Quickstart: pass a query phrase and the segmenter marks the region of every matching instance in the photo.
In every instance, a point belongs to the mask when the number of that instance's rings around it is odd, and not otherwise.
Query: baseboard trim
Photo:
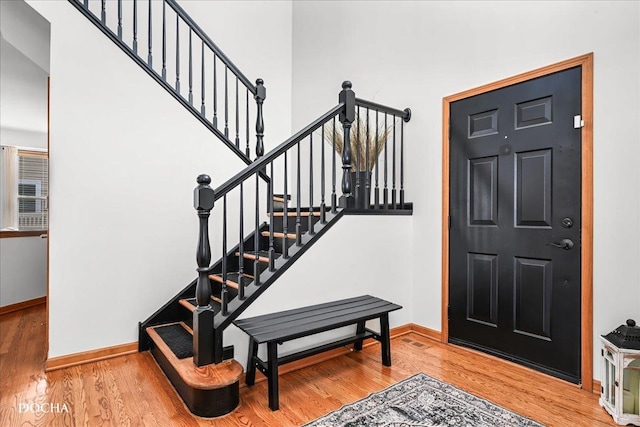
[[[436,341],[441,342],[442,338],[442,334],[441,331],[434,330],[423,326],[411,323],[413,324],[410,324],[411,328],[411,332],[415,333],[422,336]]]
[[[594,379],[592,384],[593,386],[592,392],[595,394],[600,394],[602,393],[601,382],[597,380]]]
[[[138,345],[137,341],[132,343],[129,343],[72,354],[47,359],[45,363],[45,372],[66,368],[73,366],[94,362],[135,353],[138,353]]]
[[[12,304],[0,307],[0,315],[2,315],[21,310],[42,304],[46,304],[47,300],[46,296],[33,299]]]

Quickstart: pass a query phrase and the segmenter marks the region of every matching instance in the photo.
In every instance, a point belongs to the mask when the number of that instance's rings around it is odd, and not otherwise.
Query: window
[[[30,151],[18,150],[18,226],[19,230],[46,230],[48,227],[48,160],[47,153]]]

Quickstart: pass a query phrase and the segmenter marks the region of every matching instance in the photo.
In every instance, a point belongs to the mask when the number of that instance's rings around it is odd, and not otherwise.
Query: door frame
[[[442,274],[441,341],[448,344],[449,268],[449,218],[450,186],[450,148],[449,144],[450,116],[450,104],[453,102],[561,71],[578,66],[582,66],[581,91],[582,118],[584,125],[581,129],[581,234],[582,238],[581,245],[581,388],[593,392],[593,386],[593,56],[593,52],[517,75],[455,94],[443,98],[442,181]]]

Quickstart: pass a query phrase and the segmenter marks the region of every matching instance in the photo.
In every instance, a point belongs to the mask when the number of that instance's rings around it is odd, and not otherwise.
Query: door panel
[[[480,349],[575,382],[580,380],[580,304],[581,132],[573,127],[573,116],[581,113],[581,68],[577,67],[450,103],[450,170],[449,337],[452,342]],[[561,225],[564,218],[571,218],[573,226],[567,229]]]

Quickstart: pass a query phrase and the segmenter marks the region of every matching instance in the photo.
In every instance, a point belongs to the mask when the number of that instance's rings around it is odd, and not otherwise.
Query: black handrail
[[[191,28],[222,61],[229,69],[233,73],[237,76],[244,85],[255,95],[257,91],[256,87],[251,82],[240,70],[209,37],[188,14],[175,0],[164,0]]]
[[[215,200],[219,199],[252,176],[264,170],[267,165],[309,135],[314,131],[319,128],[330,119],[337,115],[344,108],[344,104],[340,103],[331,109],[314,121],[259,159],[251,164],[243,170],[215,189]]]
[[[410,121],[411,115],[411,110],[408,108],[401,110],[390,107],[367,100],[356,98],[356,106],[359,106],[381,112],[382,113],[386,113],[400,117],[406,122]]]

